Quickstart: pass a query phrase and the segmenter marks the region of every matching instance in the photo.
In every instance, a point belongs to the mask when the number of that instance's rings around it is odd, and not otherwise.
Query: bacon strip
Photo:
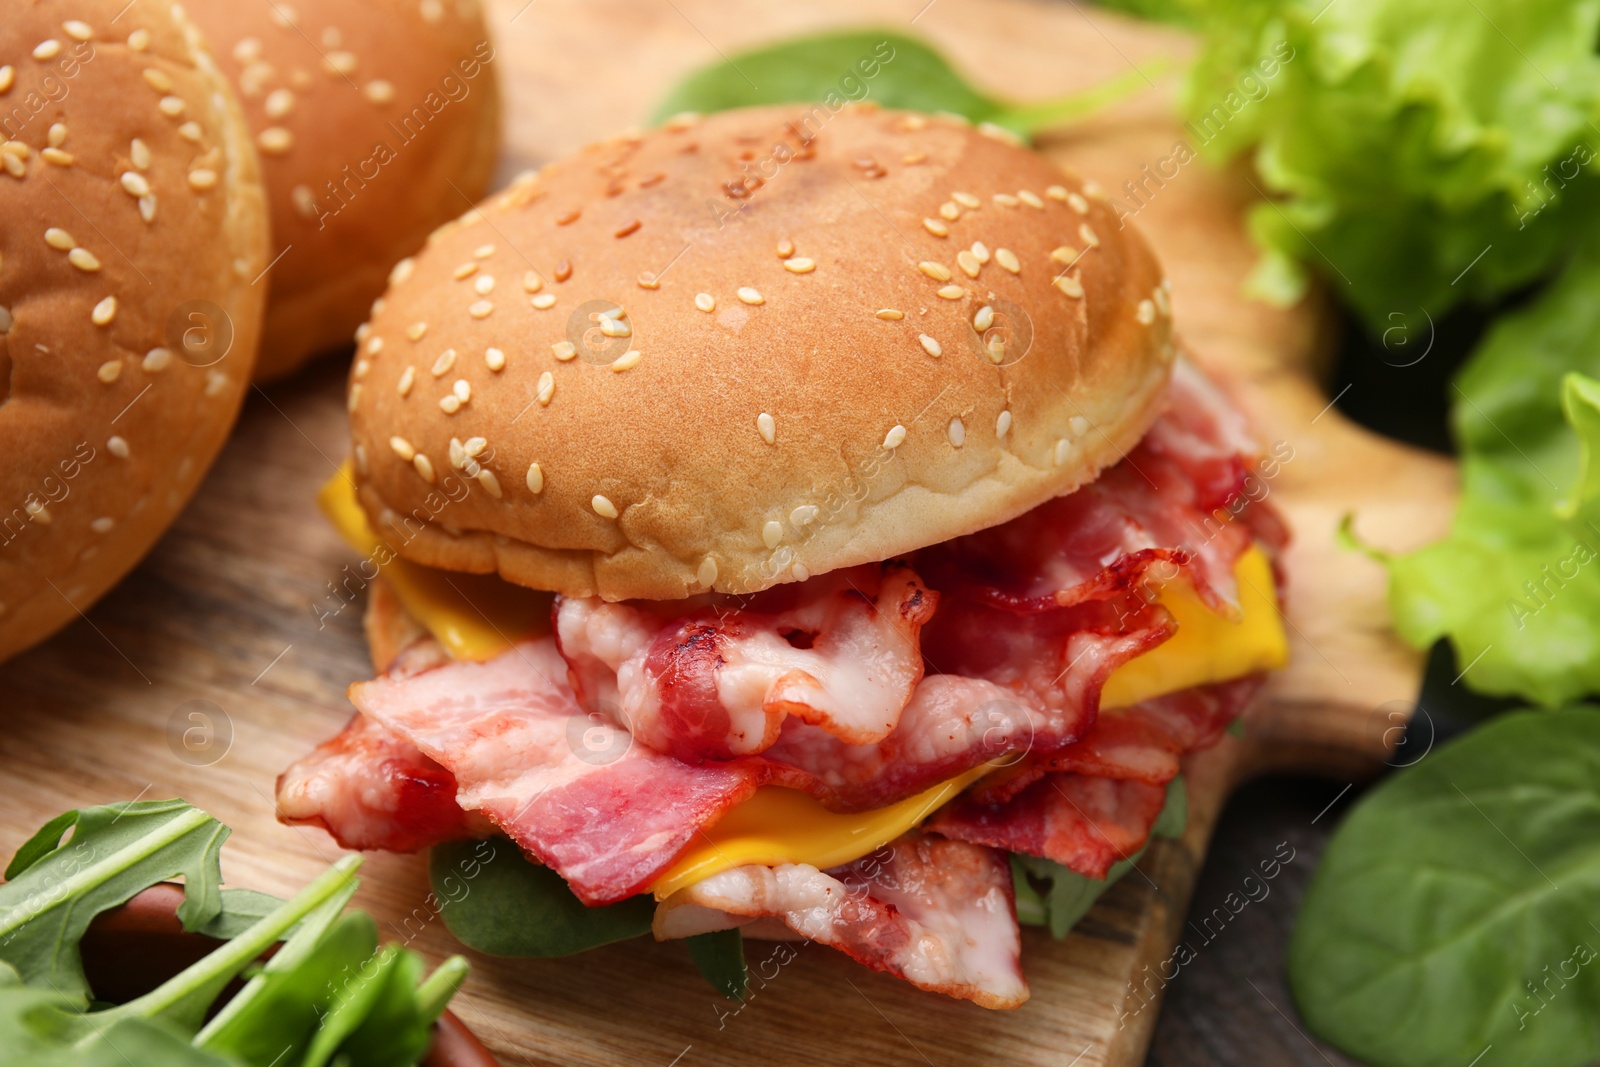
[[[698,830],[753,793],[758,779],[752,768],[733,766],[694,767],[644,747],[602,717],[584,714],[564,680],[565,665],[550,638],[523,643],[487,663],[456,662],[409,677],[386,676],[350,687],[351,698],[363,714],[406,741],[455,776],[461,808],[482,813],[534,858],[559,872],[585,904],[598,905],[623,899],[645,890],[688,844]]]
[[[839,949],[860,963],[902,978],[923,989],[973,1001],[986,1008],[1016,1008],[1030,995],[1020,966],[1020,943],[1009,864],[1003,854],[964,843],[914,832],[849,865],[824,872],[805,864],[737,867],[712,876],[673,895],[658,907],[653,930],[660,941],[774,918],[807,939]]]

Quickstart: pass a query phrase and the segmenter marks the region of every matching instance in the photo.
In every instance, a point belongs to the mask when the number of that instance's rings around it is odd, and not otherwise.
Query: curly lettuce
[[[1600,219],[1594,159],[1600,154],[1600,0],[1204,0],[1205,45],[1188,81],[1184,101],[1192,147],[1220,159],[1251,151],[1266,200],[1253,209],[1249,226],[1264,254],[1250,282],[1255,294],[1287,304],[1302,296],[1311,273],[1319,273],[1377,329],[1393,324],[1397,315],[1421,321],[1420,308],[1435,317],[1464,298],[1493,299],[1553,271],[1583,226]]]
[[[1519,695],[1551,707],[1600,691],[1600,380],[1600,249],[1584,250],[1533,303],[1499,319],[1460,373],[1453,388],[1453,428],[1461,451],[1462,499],[1448,536],[1415,552],[1387,559],[1391,571],[1390,601],[1398,631],[1420,647],[1448,637],[1470,687],[1494,695]]]

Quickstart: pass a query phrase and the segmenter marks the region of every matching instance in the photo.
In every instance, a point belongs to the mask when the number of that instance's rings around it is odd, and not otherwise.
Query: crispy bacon
[[[1028,988],[1020,967],[1020,942],[1009,865],[1002,853],[964,843],[914,832],[849,865],[824,872],[805,864],[739,867],[716,874],[671,896],[658,907],[654,923],[655,937],[665,940],[774,918],[807,939],[839,949],[860,963],[905,979],[920,988],[966,999],[988,1008],[1016,1008],[1028,999]]]
[[[1131,856],[1144,846],[1165,802],[1165,788],[1136,780],[1063,773],[1044,776],[1001,805],[984,804],[962,797],[941,809],[927,825],[928,830],[957,840],[1048,858],[1090,878],[1103,879],[1114,862]]]
[[[823,576],[800,587],[781,587],[744,603],[722,596],[663,624],[660,606],[562,598],[555,611],[560,648],[571,666],[575,689],[589,711],[602,711],[646,745],[686,760],[729,759],[761,752],[774,744],[789,717],[817,727],[849,744],[867,744],[882,740],[893,730],[924,669],[917,636],[938,602],[907,566],[860,567]]]
[[[565,665],[550,638],[524,642],[487,663],[456,662],[409,677],[384,677],[352,686],[350,696],[362,714],[411,744],[455,776],[460,807],[486,816],[529,854],[562,874],[579,898],[592,905],[618,901],[646,889],[687,845],[698,830],[753,793],[758,779],[752,769],[734,766],[694,767],[640,745],[609,721],[581,710],[565,681]]]

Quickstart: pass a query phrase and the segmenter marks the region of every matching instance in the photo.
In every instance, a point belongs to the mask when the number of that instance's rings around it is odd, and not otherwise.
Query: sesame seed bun
[[[0,32],[0,456],[0,660],[45,638],[96,600],[142,557],[196,488],[229,431],[250,378],[264,304],[263,286],[251,284],[267,264],[266,210],[256,162],[238,106],[194,29],[173,6],[110,0],[34,0],[9,5]]]
[[[488,187],[499,145],[499,98],[494,70],[494,51],[478,0],[329,0],[295,5],[235,0],[185,0],[185,7],[210,40],[223,70],[237,88],[260,155],[270,208],[274,261],[257,380],[269,380],[291,373],[314,355],[348,345],[395,262],[419,248],[432,229],[464,212]]]
[[[1106,200],[1032,151],[955,120],[855,106],[836,113],[793,106],[735,111],[604,142],[548,167],[433,235],[423,253],[396,268],[352,371],[350,404],[359,500],[401,555],[439,568],[497,573],[514,582],[573,595],[675,599],[710,589],[740,593],[898,554],[1002,522],[1091,480],[1140,438],[1156,414],[1172,364],[1167,291],[1151,249],[1132,228],[1120,228]]]

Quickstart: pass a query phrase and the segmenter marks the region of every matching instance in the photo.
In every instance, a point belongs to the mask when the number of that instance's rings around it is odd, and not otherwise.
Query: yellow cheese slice
[[[453,659],[488,660],[518,641],[549,632],[552,595],[510,583],[496,576],[447,572],[401,559],[376,536],[355,496],[353,480],[347,466],[321,487],[317,504],[347,542],[374,563],[406,609],[443,644]]]

